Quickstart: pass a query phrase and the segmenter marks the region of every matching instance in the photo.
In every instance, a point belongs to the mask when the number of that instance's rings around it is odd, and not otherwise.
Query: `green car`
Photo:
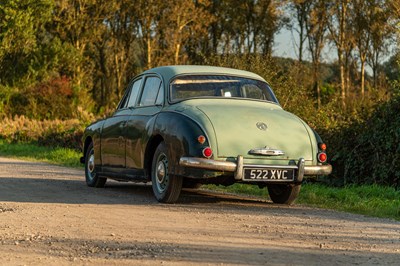
[[[261,188],[267,187],[271,200],[275,203],[290,204],[297,198],[303,180],[309,176],[326,175],[331,173],[331,165],[327,164],[326,146],[316,132],[297,116],[283,110],[267,82],[259,76],[250,72],[227,68],[204,66],[168,66],[151,69],[134,78],[128,87],[114,114],[110,117],[96,122],[86,128],[83,139],[83,156],[80,161],[85,164],[86,185],[93,187],[104,187],[107,177],[119,181],[151,182],[155,197],[159,202],[172,203],[177,201],[183,187],[196,188],[203,184],[219,184],[227,186],[236,183],[256,184]]]

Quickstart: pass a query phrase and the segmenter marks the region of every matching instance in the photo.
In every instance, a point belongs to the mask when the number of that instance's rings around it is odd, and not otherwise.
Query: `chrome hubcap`
[[[95,151],[91,150],[87,163],[87,177],[89,180],[93,180],[94,179],[96,175],[95,164],[95,159],[94,152]]]
[[[163,162],[159,162],[158,164],[157,171],[157,178],[160,184],[161,183],[162,183],[165,176],[165,166]]]
[[[92,153],[89,158],[88,165],[88,169],[90,173],[93,173],[94,169],[95,169],[94,156]]]
[[[156,182],[157,190],[161,193],[163,193],[167,188],[169,182],[168,169],[168,160],[166,155],[161,153],[157,159],[157,163],[155,171]]]

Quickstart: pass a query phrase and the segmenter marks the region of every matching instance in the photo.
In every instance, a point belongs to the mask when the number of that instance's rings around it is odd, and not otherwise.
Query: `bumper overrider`
[[[200,169],[213,171],[230,172],[234,173],[235,180],[243,180],[243,170],[244,166],[249,167],[256,165],[244,165],[243,160],[243,156],[239,155],[237,158],[236,162],[226,161],[221,161],[209,159],[194,157],[181,157],[179,163],[180,167],[181,166]],[[260,167],[276,168],[286,168],[295,169],[297,173],[295,179],[296,182],[301,182],[305,176],[310,176],[327,175],[332,172],[332,167],[330,164],[318,165],[305,165],[305,161],[302,157],[298,161],[297,165],[265,165]]]

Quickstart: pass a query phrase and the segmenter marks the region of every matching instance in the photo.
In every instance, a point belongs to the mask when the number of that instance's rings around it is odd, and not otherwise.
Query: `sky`
[[[298,39],[298,34],[295,32],[292,33],[289,29],[283,28],[277,34],[275,37],[275,42],[273,50],[273,55],[280,57],[298,59],[298,49],[297,45]],[[324,48],[322,56],[322,62],[332,62],[336,60],[336,56],[335,51],[333,47],[328,45]],[[303,59],[306,60],[311,61],[309,54],[305,47],[303,51]]]
[[[297,58],[297,49],[294,43],[293,38],[294,37],[290,31],[286,29],[282,29],[276,36],[275,38],[275,42],[273,51],[273,55],[288,58],[286,57],[298,59]]]

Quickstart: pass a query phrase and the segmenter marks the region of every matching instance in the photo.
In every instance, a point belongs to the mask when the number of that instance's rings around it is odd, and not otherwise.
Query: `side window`
[[[156,99],[159,100],[157,96],[158,96],[161,85],[161,80],[157,77],[148,77],[145,82],[142,95],[140,101],[139,105],[142,106],[148,106],[153,105],[156,103]]]
[[[139,90],[142,82],[142,79],[138,79],[140,80],[136,80],[132,85],[131,90],[127,107],[133,107],[135,105],[137,97],[138,97]]]

